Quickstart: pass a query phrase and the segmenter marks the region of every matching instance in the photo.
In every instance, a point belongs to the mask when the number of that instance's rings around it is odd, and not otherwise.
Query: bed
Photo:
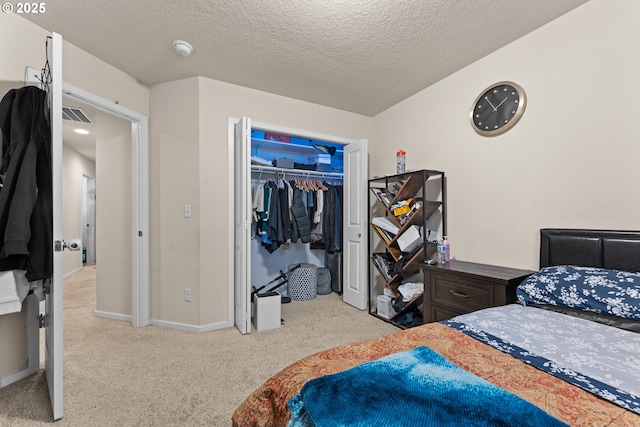
[[[520,303],[478,311],[441,322],[427,324],[378,338],[329,349],[297,361],[263,383],[233,412],[232,421],[235,427],[254,426],[358,425],[528,425],[640,426],[640,273],[640,231],[541,229],[540,234],[540,271],[525,280],[517,290]],[[413,394],[430,392],[435,383],[448,389],[417,398]],[[432,413],[448,419],[430,418]],[[440,403],[440,396],[447,396],[448,401]],[[485,419],[464,418],[460,416],[481,417]]]

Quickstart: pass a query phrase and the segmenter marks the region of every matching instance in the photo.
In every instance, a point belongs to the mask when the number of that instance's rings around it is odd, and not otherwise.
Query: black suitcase
[[[343,293],[342,272],[342,252],[331,252],[325,251],[325,266],[329,269],[331,277],[331,290],[336,293],[341,294]]]

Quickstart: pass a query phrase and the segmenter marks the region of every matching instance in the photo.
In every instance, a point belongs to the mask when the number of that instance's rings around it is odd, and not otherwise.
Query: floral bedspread
[[[439,323],[432,323],[377,338],[338,347],[309,356],[294,363],[269,379],[251,394],[235,411],[232,417],[233,425],[237,427],[253,426],[260,427],[287,425],[290,415],[287,403],[308,380],[348,369],[362,363],[395,353],[409,350],[422,345],[428,346],[457,365],[490,382],[527,400],[552,415],[572,426],[640,426],[640,416],[524,363],[461,332]]]

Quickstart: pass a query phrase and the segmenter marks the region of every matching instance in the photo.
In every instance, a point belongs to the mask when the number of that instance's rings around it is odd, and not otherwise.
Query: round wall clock
[[[526,106],[526,95],[523,88],[514,82],[504,81],[492,85],[483,91],[474,102],[470,114],[470,119],[473,129],[479,134],[485,136],[495,136],[504,133],[516,124],[523,114]]]

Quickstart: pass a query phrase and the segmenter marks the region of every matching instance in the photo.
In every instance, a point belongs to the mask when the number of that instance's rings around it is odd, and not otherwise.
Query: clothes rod
[[[304,177],[315,177],[324,178],[343,179],[343,173],[325,172],[321,172],[309,170],[293,169],[287,169],[267,166],[251,165],[251,171],[260,173],[264,172],[281,173],[288,175],[294,175]]]

